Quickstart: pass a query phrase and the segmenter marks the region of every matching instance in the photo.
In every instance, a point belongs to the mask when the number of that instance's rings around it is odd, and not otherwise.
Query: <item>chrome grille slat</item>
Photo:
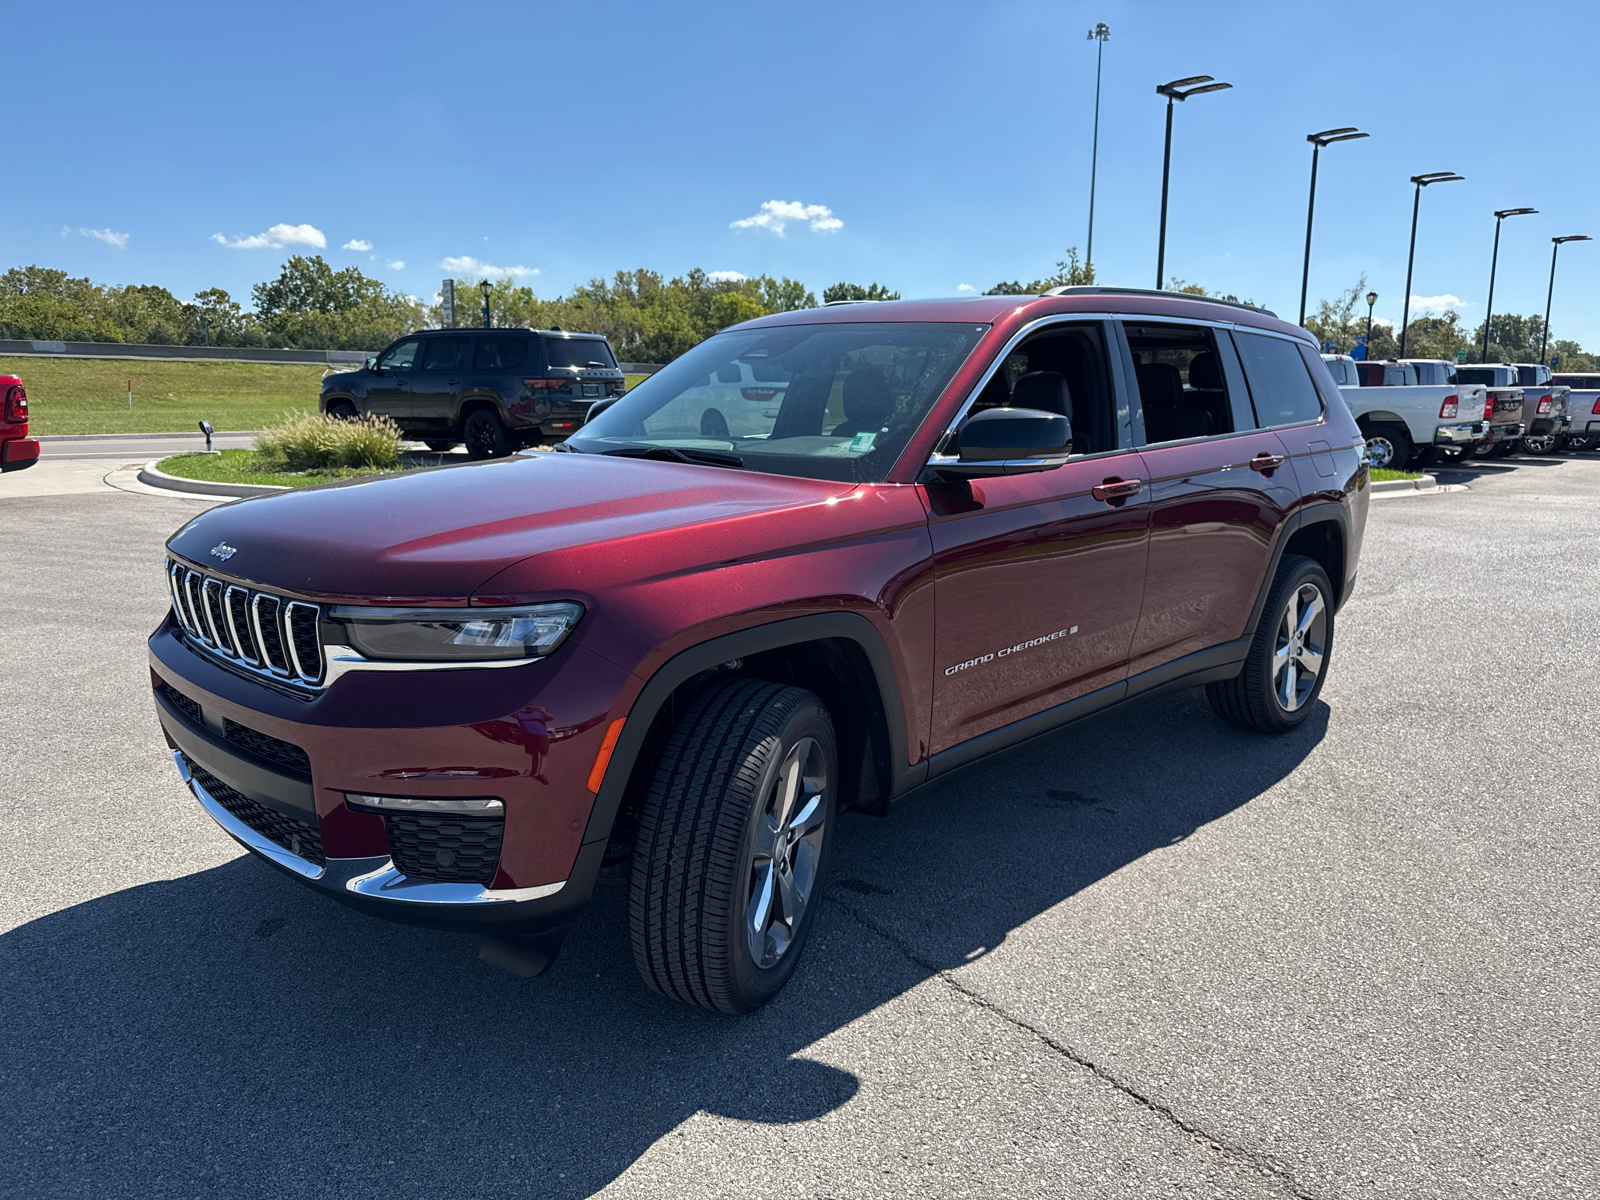
[[[320,634],[322,607],[229,581],[169,560],[165,570],[174,612],[180,626],[195,648],[205,651],[250,674],[306,689],[320,689],[326,669]]]

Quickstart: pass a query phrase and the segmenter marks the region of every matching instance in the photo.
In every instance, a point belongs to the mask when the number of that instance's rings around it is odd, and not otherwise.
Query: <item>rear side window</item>
[[[495,371],[516,369],[523,366],[531,339],[527,337],[478,337],[475,348],[473,366],[476,371]]]
[[[546,338],[544,342],[549,368],[581,368],[598,367],[613,368],[617,365],[608,345],[604,340],[585,338]]]
[[[1124,325],[1133,359],[1148,445],[1225,434],[1249,427],[1254,421],[1236,418],[1234,397],[1227,386],[1228,364],[1213,330],[1206,326],[1154,323]],[[1242,411],[1249,412],[1247,400]]]
[[[1238,330],[1235,337],[1246,374],[1259,425],[1269,427],[1315,422],[1321,419],[1323,407],[1306,363],[1294,341]]]
[[[467,337],[440,337],[427,340],[422,366],[424,371],[444,371],[457,370],[464,366],[468,341]]]

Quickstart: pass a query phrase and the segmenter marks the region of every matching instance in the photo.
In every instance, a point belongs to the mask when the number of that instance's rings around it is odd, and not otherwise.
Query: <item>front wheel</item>
[[[358,410],[352,401],[346,400],[336,400],[329,404],[326,411],[328,418],[340,421],[353,421],[359,418]]]
[[[1206,685],[1208,699],[1219,716],[1236,726],[1265,733],[1287,733],[1309,717],[1326,677],[1334,630],[1333,589],[1320,564],[1304,556],[1286,555],[1281,562],[1241,672],[1234,679]]]
[[[463,436],[470,459],[479,460],[508,456],[512,450],[510,437],[496,413],[487,409],[477,409],[468,416],[463,426]]]
[[[837,768],[836,740],[828,711],[816,695],[796,687],[745,679],[710,684],[690,702],[665,746],[641,810],[630,881],[630,929],[636,966],[648,985],[670,998],[731,1014],[750,1013],[772,999],[792,976],[811,925],[835,815]]]

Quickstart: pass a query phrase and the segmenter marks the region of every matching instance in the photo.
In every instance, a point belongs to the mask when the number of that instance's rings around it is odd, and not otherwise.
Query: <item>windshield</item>
[[[550,338],[543,339],[549,368],[577,368],[600,367],[613,368],[616,364],[607,342],[597,338]]]
[[[728,331],[703,342],[612,404],[569,439],[569,448],[590,453],[636,453],[654,450],[656,457],[689,457],[778,474],[854,482],[881,482],[954,374],[989,327],[968,323],[862,323],[796,325]]]

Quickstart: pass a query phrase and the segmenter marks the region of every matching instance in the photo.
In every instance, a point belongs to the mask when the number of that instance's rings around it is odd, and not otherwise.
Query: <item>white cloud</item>
[[[807,222],[813,232],[831,232],[842,228],[843,222],[834,216],[830,208],[822,205],[808,205],[798,202],[770,200],[761,205],[760,211],[756,215],[731,222],[729,227],[734,229],[755,228],[768,230],[783,237],[785,226],[791,222]]]
[[[1373,325],[1391,329],[1395,328],[1396,323],[1394,320],[1382,317],[1373,317]]]
[[[129,234],[125,232],[116,232],[109,228],[101,229],[96,229],[80,227],[77,231],[81,236],[89,237],[119,248],[125,247],[129,239]]]
[[[373,247],[372,243],[364,239],[354,239],[342,245],[342,249],[360,252],[372,251]]]
[[[976,293],[977,289],[971,285],[966,283],[960,283],[957,288],[957,292],[963,294],[969,294]]]
[[[387,263],[390,270],[404,270],[406,263],[402,260],[394,260]]]
[[[211,240],[230,248],[239,249],[284,248],[291,245],[303,245],[318,248],[326,248],[326,237],[322,232],[309,224],[291,225],[279,223],[273,226],[263,233],[247,237],[241,237],[230,240],[220,233],[212,235]]]
[[[1464,301],[1458,297],[1450,294],[1445,294],[1433,296],[1420,296],[1413,294],[1410,299],[1410,303],[1413,310],[1419,310],[1423,312],[1448,309],[1459,310],[1466,306]]]
[[[748,278],[741,272],[731,271],[715,271],[708,273],[708,278],[714,282],[739,282]]]
[[[537,275],[541,273],[539,269],[522,266],[499,266],[481,261],[471,256],[453,256],[442,259],[441,267],[455,276],[482,278],[510,277],[519,279]]]

